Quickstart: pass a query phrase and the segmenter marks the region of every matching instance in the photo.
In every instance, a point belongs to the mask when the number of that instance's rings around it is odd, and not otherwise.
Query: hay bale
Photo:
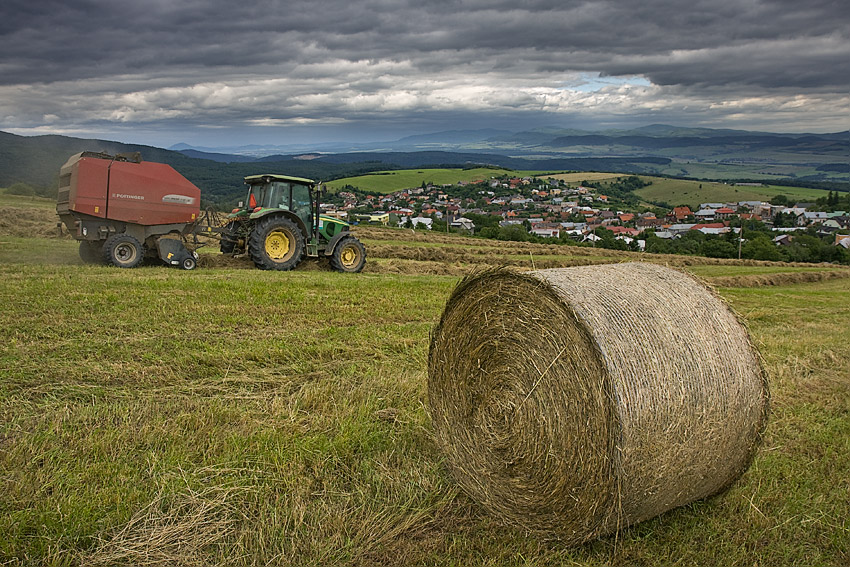
[[[723,490],[748,468],[766,421],[768,390],[759,358],[744,329],[727,306],[707,288],[686,274],[651,264],[627,263],[516,273],[500,269],[465,278],[454,291],[433,334],[429,356],[429,407],[437,440],[458,483],[475,500],[504,520],[530,530],[550,532],[571,543],[586,541]]]

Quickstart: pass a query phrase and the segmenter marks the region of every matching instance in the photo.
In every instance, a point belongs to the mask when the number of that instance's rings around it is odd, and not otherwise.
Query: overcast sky
[[[655,123],[782,132],[835,132],[850,129],[850,3],[845,0],[628,0],[616,1],[352,0],[276,1],[226,0],[4,0],[0,6],[0,130],[26,135],[53,133],[168,146],[181,141],[201,146],[354,140],[374,141],[443,130],[490,128],[516,130],[545,126],[597,129],[631,127]]]

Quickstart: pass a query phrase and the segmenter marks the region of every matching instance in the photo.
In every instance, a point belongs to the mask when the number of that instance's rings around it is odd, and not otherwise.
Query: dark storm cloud
[[[793,107],[794,98],[803,95],[821,121],[850,102],[850,3],[823,0],[603,1],[367,0],[359,3],[348,0],[236,2],[230,0],[72,1],[5,1],[0,9],[0,121],[20,127],[100,120],[109,123],[157,122],[273,125],[290,120],[324,123],[406,115],[442,115],[465,112],[496,111],[569,115],[590,113],[658,117],[659,110],[708,119],[713,115],[752,115]],[[630,84],[582,88],[582,81],[597,76],[621,77]]]
[[[644,75],[659,85],[745,84],[770,88],[785,86],[831,87],[850,84],[850,3],[825,1],[803,2],[724,0],[685,2],[475,2],[431,1],[398,2],[338,0],[252,3],[227,1],[149,2],[23,2],[5,2],[0,33],[3,48],[1,82],[7,84],[108,77],[128,73],[154,75],[182,72],[190,76],[206,76],[223,69],[286,69],[294,64],[336,58],[354,61],[365,59],[407,60],[426,69],[447,64],[478,62],[482,70],[507,61],[513,66],[546,72],[592,71],[612,75]]]

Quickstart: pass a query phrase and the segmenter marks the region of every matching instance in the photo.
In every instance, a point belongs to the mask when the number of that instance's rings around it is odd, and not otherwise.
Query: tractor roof
[[[270,181],[276,181],[293,182],[302,184],[313,185],[316,183],[314,180],[292,176],[277,174],[259,174],[255,175],[247,176],[244,179],[245,183],[251,184],[258,183],[262,183]]]

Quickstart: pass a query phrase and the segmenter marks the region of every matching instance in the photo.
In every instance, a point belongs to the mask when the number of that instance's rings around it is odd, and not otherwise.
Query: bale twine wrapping
[[[429,405],[436,438],[458,483],[473,499],[504,520],[530,530],[549,532],[572,544],[595,538],[723,490],[747,469],[761,436],[767,415],[768,390],[760,359],[741,324],[723,301],[689,275],[651,264],[630,263],[555,269],[524,273],[496,270],[467,277],[456,287],[432,336],[429,357]]]

